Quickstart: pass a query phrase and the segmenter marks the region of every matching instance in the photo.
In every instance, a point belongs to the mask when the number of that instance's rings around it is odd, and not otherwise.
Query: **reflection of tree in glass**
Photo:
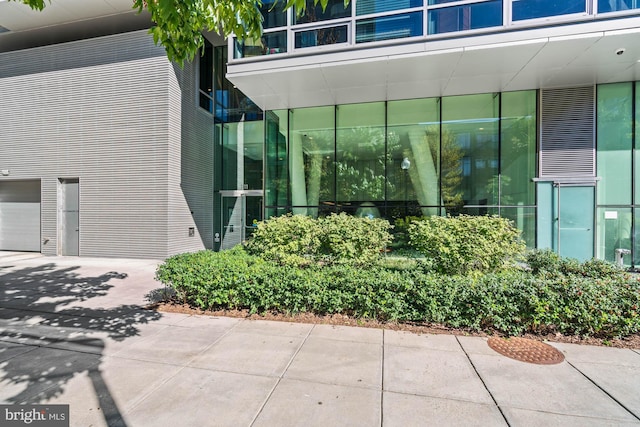
[[[505,119],[502,123],[502,137],[501,176],[499,182],[497,176],[488,184],[494,187],[496,201],[501,205],[513,205],[519,201],[523,201],[523,196],[513,198],[516,191],[523,192],[528,187],[533,185],[531,180],[534,176],[535,170],[534,154],[535,150],[536,122],[535,117],[527,116],[515,120]],[[500,200],[498,200],[498,183],[500,187]]]
[[[304,153],[304,162],[306,186],[307,198],[307,205],[312,206],[317,206],[320,200],[333,200],[333,185],[327,185],[331,180],[333,174],[334,146],[334,139],[333,132],[322,130],[307,133],[303,139]],[[325,185],[321,185],[324,181]]]
[[[461,187],[462,179],[462,166],[463,150],[457,145],[456,141],[455,134],[448,130],[443,130],[441,137],[441,165],[442,169],[441,180],[441,194],[442,202],[448,213],[459,213],[463,203],[463,195]]]
[[[385,142],[388,154],[393,151],[399,141],[399,136],[389,132],[385,141],[385,133],[383,128],[373,127],[357,127],[339,131],[338,144],[340,148],[336,165],[338,182],[339,182],[337,199],[342,201],[359,200],[383,200],[385,192],[385,166],[390,158],[390,154],[385,155]]]

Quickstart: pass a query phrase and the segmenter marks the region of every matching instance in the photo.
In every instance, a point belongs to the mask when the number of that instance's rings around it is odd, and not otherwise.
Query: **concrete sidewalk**
[[[563,426],[640,425],[640,350],[632,350],[560,344],[551,344],[565,353],[566,361],[556,365],[532,365],[507,358],[491,350],[483,338],[446,335],[419,335],[394,331],[161,313],[141,309],[147,294],[159,287],[153,278],[157,261],[48,257],[0,252],[0,402],[5,403],[69,403],[72,426],[399,426],[460,425]]]

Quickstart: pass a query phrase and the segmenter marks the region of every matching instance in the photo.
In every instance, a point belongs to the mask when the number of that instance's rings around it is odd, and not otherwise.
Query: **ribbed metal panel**
[[[169,201],[168,252],[171,254],[208,248],[213,249],[213,229],[214,217],[213,194],[214,126],[213,117],[197,106],[196,83],[196,67],[188,62],[183,69],[174,66],[175,74],[170,75],[169,84]],[[194,236],[190,237],[188,232],[190,227],[194,227]]]
[[[40,216],[41,192],[40,180],[29,180],[27,181],[0,181],[0,250],[40,252],[40,238],[41,220]]]
[[[583,87],[546,90],[541,90],[540,139],[540,177],[565,176],[595,176],[595,87]]]
[[[11,175],[6,179],[42,179],[42,252],[51,255],[58,253],[57,230],[58,178],[80,178],[80,256],[96,256],[162,258],[168,254],[169,118],[170,112],[169,81],[174,72],[161,47],[156,47],[146,31],[142,31],[0,54],[0,118],[0,168],[11,170]]]

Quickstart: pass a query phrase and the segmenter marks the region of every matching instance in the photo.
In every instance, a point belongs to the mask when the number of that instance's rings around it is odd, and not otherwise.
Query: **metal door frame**
[[[264,201],[264,190],[220,190],[221,201],[220,205],[222,210],[224,207],[224,198],[240,198],[241,202],[241,221],[240,225],[241,231],[240,242],[246,241],[246,230],[247,226],[246,221],[246,201],[247,197],[262,197]],[[220,245],[221,247],[226,235],[225,224],[225,213],[221,211],[220,220],[220,229],[222,232]],[[261,217],[264,218],[264,202],[263,202],[261,210]]]
[[[80,179],[76,177],[74,178],[58,178],[58,228],[57,232],[58,238],[57,251],[59,255],[68,256],[80,256],[80,250]],[[65,237],[64,227],[66,226],[65,204],[66,197],[68,196],[66,188],[68,184],[77,184],[77,212],[78,214],[76,231],[77,235],[76,244],[73,249],[75,253],[69,254],[66,238]]]
[[[556,235],[556,246],[555,250],[557,254],[561,253],[560,225],[561,219],[561,188],[566,187],[589,187],[593,189],[593,202],[591,207],[592,211],[592,222],[590,230],[592,234],[592,257],[595,257],[597,249],[596,246],[596,208],[595,204],[596,190],[596,181],[580,182],[571,182],[573,181],[566,182],[556,181],[553,182],[554,196],[556,205],[556,209],[554,221],[554,231]]]

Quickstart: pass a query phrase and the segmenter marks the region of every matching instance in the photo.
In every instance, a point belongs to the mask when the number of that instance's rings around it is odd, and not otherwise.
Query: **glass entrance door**
[[[554,249],[560,256],[575,258],[582,261],[592,258],[594,254],[594,186],[565,185],[559,184],[554,187],[554,198],[557,215],[555,219],[554,236]]]
[[[247,190],[245,191],[221,191],[222,201],[222,235],[220,247],[221,250],[229,249],[247,240],[256,228],[258,222],[263,219],[263,194],[261,190]]]

